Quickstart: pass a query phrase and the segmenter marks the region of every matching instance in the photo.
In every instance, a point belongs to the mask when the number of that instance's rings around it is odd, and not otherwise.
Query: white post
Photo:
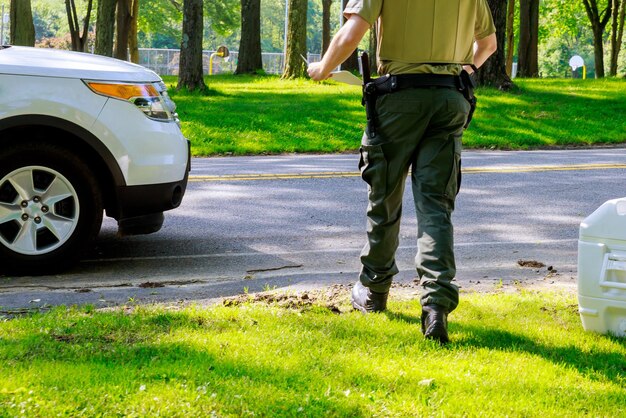
[[[343,8],[343,0],[339,0],[339,14],[338,12],[339,24],[338,26],[339,30],[342,26],[343,20],[343,12],[342,14]],[[339,64],[337,68],[337,72],[341,70],[341,64]]]
[[[4,10],[5,8],[4,3],[1,8],[0,21],[0,46],[4,45],[4,26],[5,14]]]
[[[288,22],[289,0],[285,0],[285,12],[284,33],[284,38],[283,59],[283,72],[286,64],[287,40]]]

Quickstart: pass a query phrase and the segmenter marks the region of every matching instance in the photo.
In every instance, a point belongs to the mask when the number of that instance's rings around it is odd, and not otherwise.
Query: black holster
[[[459,89],[470,104],[470,108],[464,129],[468,128],[473,116],[475,110],[477,105],[477,99],[474,94],[474,90],[476,86],[476,83],[473,76],[463,69],[459,77],[460,79],[460,87]]]

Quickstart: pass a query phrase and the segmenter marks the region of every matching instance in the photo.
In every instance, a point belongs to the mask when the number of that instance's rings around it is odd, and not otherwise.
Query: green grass
[[[364,110],[360,104],[360,87],[329,82],[317,83],[307,80],[283,80],[269,76],[213,76],[206,79],[210,89],[208,96],[170,90],[172,97],[177,103],[184,133],[192,142],[192,153],[197,156],[219,155],[270,154],[300,152],[314,152],[318,153],[354,151],[358,149],[365,120]],[[504,93],[497,90],[484,88],[478,90],[479,106],[472,125],[463,138],[465,148],[525,149],[566,146],[580,146],[626,142],[626,79],[588,80],[568,80],[564,79],[518,80],[519,91],[515,93]],[[175,85],[175,77],[165,77],[166,82],[171,86]]]
[[[513,294],[464,294],[461,306],[450,317],[451,345],[445,348],[424,340],[419,331],[419,301],[391,302],[390,313],[365,316],[341,306],[343,314],[334,313],[322,304],[291,309],[269,304],[252,304],[171,310],[161,307],[135,307],[100,313],[90,308],[56,308],[50,312],[0,322],[0,416],[238,416],[381,417],[432,416],[531,417],[626,416],[626,340],[583,332],[578,315],[575,296],[569,293],[540,293],[523,291]]]

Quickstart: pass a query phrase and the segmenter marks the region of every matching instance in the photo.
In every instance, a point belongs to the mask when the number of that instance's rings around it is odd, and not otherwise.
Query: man
[[[469,102],[461,91],[463,78],[459,77],[463,70],[469,72],[482,65],[496,49],[495,27],[486,0],[350,0],[344,11],[347,21],[335,36],[321,62],[309,65],[308,74],[314,80],[323,80],[356,49],[363,36],[373,24],[378,24],[378,73],[392,75],[374,89],[374,101],[367,104],[374,109],[362,141],[360,166],[362,177],[368,184],[368,241],[361,254],[362,267],[359,279],[352,290],[353,307],[365,313],[384,311],[393,276],[399,272],[395,262],[405,181],[410,168],[418,225],[418,252],[415,260],[417,272],[424,290],[421,297],[422,311],[422,331],[426,338],[448,343],[447,316],[458,304],[458,287],[452,282],[456,274],[451,217],[460,181],[461,138],[470,110]]]

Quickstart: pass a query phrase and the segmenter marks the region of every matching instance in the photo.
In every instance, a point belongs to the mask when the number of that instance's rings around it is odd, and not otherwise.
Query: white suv
[[[179,207],[186,188],[190,164],[189,143],[181,133],[174,104],[167,95],[165,84],[154,72],[130,63],[94,55],[46,49],[0,46],[0,274],[48,274],[67,267],[76,261],[99,231],[104,211],[117,220],[121,234],[151,233],[159,230],[163,222],[163,211]]]

